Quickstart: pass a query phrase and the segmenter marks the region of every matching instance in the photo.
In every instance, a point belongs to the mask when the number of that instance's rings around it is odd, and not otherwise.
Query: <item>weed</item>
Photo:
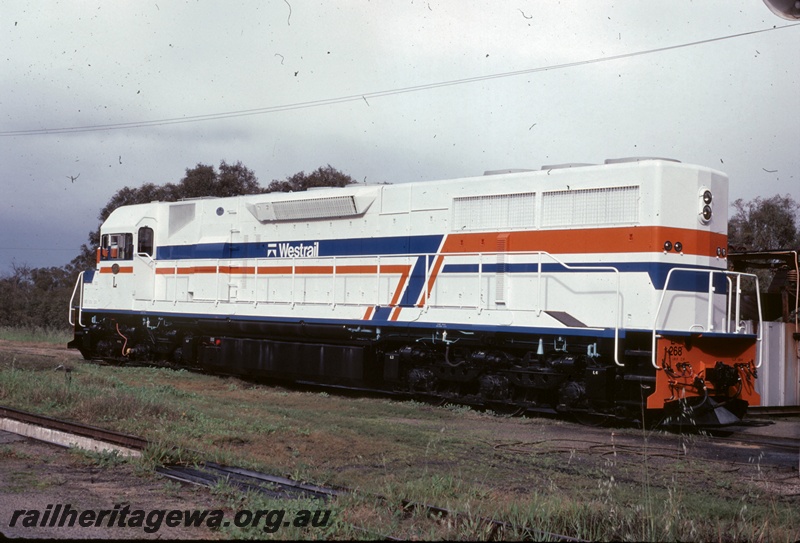
[[[35,473],[30,471],[16,471],[9,474],[7,481],[6,491],[16,493],[29,491],[33,488],[40,489],[49,485]]]
[[[468,413],[472,413],[473,411],[471,407],[467,405],[460,405],[456,404],[446,403],[443,408],[456,413],[463,414]]]
[[[4,458],[9,459],[28,459],[32,456],[28,454],[11,445],[3,445],[0,449],[0,459]]]
[[[191,453],[178,447],[171,446],[162,442],[150,442],[143,451],[137,462],[140,470],[153,471],[156,467],[160,467],[170,465],[187,465],[195,463],[199,461],[195,453]]]
[[[174,497],[179,497],[183,489],[183,485],[179,482],[170,480],[165,480],[162,486],[164,492],[167,496]]]
[[[91,463],[104,468],[113,467],[125,463],[128,459],[127,457],[122,455],[118,450],[108,450],[96,451],[79,448],[71,448],[69,451],[78,456],[87,460]]]

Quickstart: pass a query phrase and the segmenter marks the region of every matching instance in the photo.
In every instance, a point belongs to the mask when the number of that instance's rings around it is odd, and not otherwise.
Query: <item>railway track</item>
[[[756,433],[747,433],[747,427],[738,427],[728,431],[711,432],[717,442],[738,443],[749,445],[756,445],[766,448],[790,451],[793,452],[800,452],[800,435],[787,435]]]
[[[748,408],[748,414],[754,416],[787,416],[800,415],[800,405],[796,406],[752,406]]]
[[[37,437],[37,428],[52,431],[43,433],[52,436],[53,431],[70,436],[77,436],[91,440],[100,444],[106,444],[112,446],[108,448],[121,448],[129,450],[142,451],[148,446],[148,441],[143,438],[127,434],[80,423],[61,420],[41,415],[31,413],[8,407],[0,406],[0,420],[15,422],[23,425],[28,431],[24,435],[57,444],[69,445],[68,441],[63,443],[59,440],[46,439],[44,435]]]
[[[253,491],[278,499],[289,499],[306,498],[326,500],[350,493],[350,491],[324,487],[295,481],[284,477],[271,475],[235,467],[225,466],[211,462],[206,462],[196,466],[184,466],[172,465],[155,468],[157,472],[170,479],[195,485],[212,487],[222,482],[228,484],[246,492]]]
[[[203,462],[192,466],[180,465],[168,465],[156,468],[157,472],[163,476],[178,482],[200,486],[211,487],[224,483],[246,492],[257,492],[272,498],[289,500],[302,498],[326,501],[354,493],[352,489],[324,487],[236,467],[226,466],[211,462]],[[513,524],[505,521],[465,514],[442,507],[402,499],[400,505],[404,517],[418,512],[432,518],[449,519],[455,522],[467,524],[478,530],[489,540],[496,539],[505,533],[513,534],[515,539],[572,543],[580,542],[584,540]],[[0,406],[0,418],[76,436],[85,437],[101,443],[142,451],[150,444],[146,439],[89,425],[54,418]],[[380,495],[365,495],[377,501],[387,503],[390,499]],[[378,534],[382,539],[402,540],[385,534]],[[357,531],[367,531],[355,526],[350,526]]]

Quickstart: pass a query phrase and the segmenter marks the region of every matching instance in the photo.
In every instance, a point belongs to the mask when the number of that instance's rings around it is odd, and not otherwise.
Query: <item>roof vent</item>
[[[310,198],[304,195],[296,198],[283,198],[251,203],[247,203],[246,207],[255,218],[261,222],[290,221],[305,221],[317,219],[342,219],[362,215],[371,205],[375,198],[374,194],[367,193],[358,195],[348,194],[338,196]]]
[[[577,167],[593,166],[596,164],[586,163],[563,163],[565,164],[546,165],[542,166],[540,170],[546,170],[561,169]]]
[[[671,162],[680,163],[680,161],[675,159],[660,157],[626,157],[622,158],[606,159],[604,164],[613,164],[645,161],[654,160],[667,161]]]
[[[488,170],[484,172],[484,176],[496,175],[516,173],[530,172],[536,170],[526,169],[501,169],[499,170]]]

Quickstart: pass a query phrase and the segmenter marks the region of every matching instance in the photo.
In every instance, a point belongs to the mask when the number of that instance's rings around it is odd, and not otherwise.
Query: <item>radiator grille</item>
[[[637,223],[639,219],[639,186],[634,186],[589,189],[556,191],[543,193],[542,227],[546,227],[621,224]]]
[[[454,198],[453,213],[453,231],[472,230],[497,230],[528,228],[534,227],[535,211],[535,193],[511,194],[462,197]]]

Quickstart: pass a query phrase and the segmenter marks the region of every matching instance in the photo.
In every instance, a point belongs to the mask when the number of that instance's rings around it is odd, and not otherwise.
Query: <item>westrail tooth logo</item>
[[[319,242],[308,243],[300,242],[286,242],[282,243],[267,243],[267,257],[296,258],[313,258],[319,256]]]

